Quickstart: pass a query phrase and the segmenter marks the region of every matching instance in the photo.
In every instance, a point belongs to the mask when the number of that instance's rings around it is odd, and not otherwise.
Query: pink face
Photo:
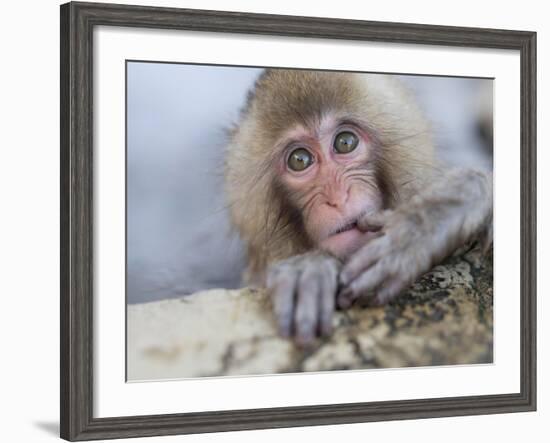
[[[375,176],[373,144],[368,134],[357,125],[326,118],[314,131],[301,127],[295,128],[287,133],[282,143],[285,147],[281,163],[281,171],[282,181],[293,197],[294,203],[302,212],[306,231],[317,247],[326,250],[343,260],[355,251],[375,234],[371,232],[363,232],[357,229],[356,222],[361,215],[379,211],[382,206],[382,199]]]

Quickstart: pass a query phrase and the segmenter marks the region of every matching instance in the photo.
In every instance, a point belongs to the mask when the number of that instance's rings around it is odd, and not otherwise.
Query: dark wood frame
[[[88,3],[69,3],[61,6],[61,287],[61,437],[70,441],[300,426],[526,411],[536,410],[536,33],[530,32],[317,18]],[[93,28],[99,25],[222,32],[439,45],[484,48],[510,49],[519,51],[521,59],[521,350],[521,393],[510,394],[261,409],[141,416],[93,418],[93,228],[92,61]]]

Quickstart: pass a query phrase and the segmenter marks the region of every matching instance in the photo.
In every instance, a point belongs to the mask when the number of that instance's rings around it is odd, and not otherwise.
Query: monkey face
[[[375,234],[361,231],[357,228],[357,221],[362,215],[379,211],[382,206],[382,197],[376,181],[374,146],[367,131],[357,124],[341,119],[326,117],[314,128],[296,127],[284,136],[284,149],[280,164],[280,179],[294,205],[300,211],[305,229],[312,243],[342,259],[347,257],[361,246]]]

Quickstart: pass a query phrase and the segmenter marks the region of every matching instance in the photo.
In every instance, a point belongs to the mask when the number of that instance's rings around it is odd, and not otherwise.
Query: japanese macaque
[[[250,93],[238,124],[231,132],[226,157],[225,184],[232,221],[246,245],[248,257],[247,283],[268,286],[280,335],[294,337],[299,344],[307,345],[317,337],[330,335],[335,308],[345,309],[358,301],[366,305],[384,304],[400,294],[416,279],[467,242],[480,238],[487,245],[492,241],[492,175],[470,170],[451,170],[436,163],[430,128],[412,96],[396,78],[385,75],[274,69],[268,69],[261,75]]]

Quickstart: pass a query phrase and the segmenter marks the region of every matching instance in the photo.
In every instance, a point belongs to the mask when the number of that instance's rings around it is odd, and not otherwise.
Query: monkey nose
[[[328,206],[338,209],[339,209],[343,208],[346,204],[348,200],[349,196],[349,192],[346,190],[347,191],[338,192],[334,192],[330,194],[327,198],[326,202]]]

